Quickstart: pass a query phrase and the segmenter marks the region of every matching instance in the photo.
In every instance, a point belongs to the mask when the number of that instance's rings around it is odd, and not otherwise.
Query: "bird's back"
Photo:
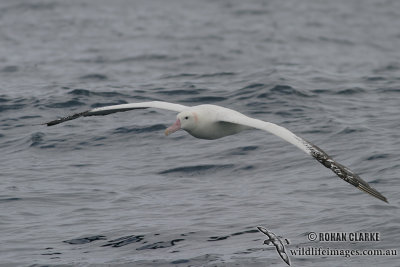
[[[249,129],[249,127],[234,123],[232,123],[221,120],[221,118],[226,118],[232,116],[246,116],[233,110],[219,106],[210,104],[205,104],[192,107],[192,109],[198,116],[198,127],[192,131],[188,131],[191,135],[198,138],[211,140],[220,138],[238,133],[244,130]]]

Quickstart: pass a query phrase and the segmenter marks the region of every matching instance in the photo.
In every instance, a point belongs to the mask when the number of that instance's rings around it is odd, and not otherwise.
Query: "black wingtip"
[[[320,148],[310,143],[306,143],[306,144],[310,150],[310,154],[322,164],[326,167],[330,169],[340,178],[358,188],[358,189],[367,193],[374,197],[387,203],[389,203],[386,197],[373,188],[356,174],[344,166],[335,161],[330,157]]]
[[[72,115],[60,118],[56,120],[51,121],[43,124],[43,125],[52,126],[62,123],[66,121],[73,120],[83,116],[86,116],[89,112],[90,111],[86,111],[78,113]]]
[[[368,184],[359,183],[357,187],[359,189],[373,196],[378,199],[383,201],[387,203],[389,203],[386,197],[384,196],[376,190],[368,185]]]
[[[63,122],[63,120],[59,119],[45,123],[44,123],[41,125],[53,126]]]
[[[268,233],[267,229],[261,226],[257,226],[257,229],[261,232],[265,234],[269,234]]]
[[[123,112],[131,110],[140,109],[146,109],[149,107],[129,107],[127,108],[120,108],[104,109],[100,108],[98,109],[94,109],[78,113],[51,121],[43,124],[43,125],[52,126],[62,123],[66,121],[72,120],[76,119],[80,117],[93,116],[102,116],[107,115],[118,112]]]

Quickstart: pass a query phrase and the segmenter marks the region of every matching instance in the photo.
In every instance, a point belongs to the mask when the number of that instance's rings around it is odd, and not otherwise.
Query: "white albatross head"
[[[192,111],[183,111],[177,115],[177,119],[176,122],[165,130],[165,135],[169,136],[168,135],[173,133],[181,129],[182,129],[190,133],[191,132],[197,127],[198,121],[199,119],[197,113]]]

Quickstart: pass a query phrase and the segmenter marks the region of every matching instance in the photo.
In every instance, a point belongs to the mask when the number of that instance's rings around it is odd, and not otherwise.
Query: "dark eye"
[[[187,116],[185,117],[186,121],[189,117]]]

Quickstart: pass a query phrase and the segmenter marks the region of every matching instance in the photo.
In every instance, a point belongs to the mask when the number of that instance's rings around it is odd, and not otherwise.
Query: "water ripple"
[[[73,99],[71,100],[70,100],[62,102],[57,102],[49,104],[46,105],[47,108],[61,108],[65,109],[71,107],[82,106],[86,105],[85,103],[81,102],[77,99]]]
[[[105,236],[101,235],[97,235],[93,236],[90,236],[82,238],[73,239],[64,241],[63,242],[73,245],[76,245],[85,244],[100,240],[105,240],[106,238]]]
[[[137,126],[127,127],[120,127],[116,129],[111,133],[115,134],[125,134],[136,133],[134,134],[142,133],[146,133],[151,132],[165,130],[167,127],[164,125],[160,124],[156,124],[151,126],[146,127],[142,127],[138,128]]]
[[[188,175],[188,174],[192,175],[194,174],[199,175],[203,175],[216,172],[219,171],[231,168],[235,166],[233,164],[219,165],[210,164],[208,165],[201,165],[187,166],[168,169],[163,171],[159,172],[159,174],[184,174]]]
[[[109,78],[106,75],[102,74],[95,73],[93,74],[89,74],[79,77],[79,79],[84,80],[106,80]]]
[[[108,246],[115,247],[120,247],[125,246],[130,244],[135,243],[141,242],[144,238],[144,235],[131,235],[122,237],[112,240],[108,241],[108,243],[101,246],[104,247]]]
[[[129,97],[129,96],[120,92],[114,91],[93,91],[85,89],[74,89],[70,91],[67,93],[71,95],[82,96],[91,96],[110,97]]]

